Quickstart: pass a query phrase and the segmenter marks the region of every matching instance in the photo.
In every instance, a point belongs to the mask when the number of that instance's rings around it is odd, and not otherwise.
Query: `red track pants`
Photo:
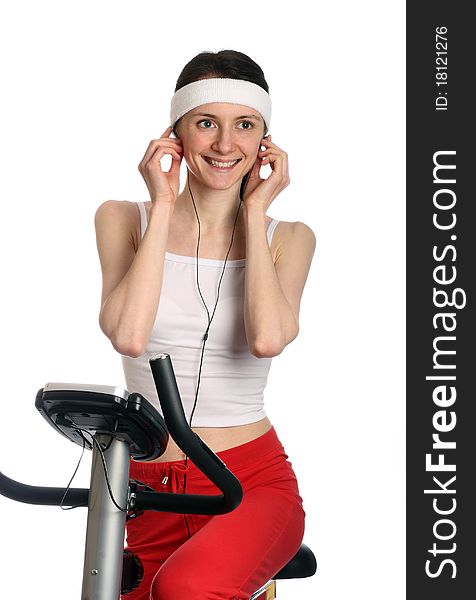
[[[244,494],[241,504],[232,512],[222,515],[187,515],[148,511],[127,523],[127,548],[139,556],[144,566],[144,579],[136,589],[121,598],[128,600],[248,600],[252,594],[271,578],[295,555],[303,540],[305,516],[295,474],[273,426],[268,432],[250,442],[216,453],[241,482]],[[168,462],[142,463],[131,461],[130,476],[160,491],[183,493],[184,476],[186,472],[186,493],[199,494],[219,494],[220,492],[190,460]]]

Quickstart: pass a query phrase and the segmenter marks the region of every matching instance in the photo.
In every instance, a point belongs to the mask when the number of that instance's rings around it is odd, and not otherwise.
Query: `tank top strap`
[[[138,208],[139,206],[141,225],[141,239],[143,238],[147,225],[147,215],[146,211],[145,204],[144,202],[137,202]]]
[[[267,234],[268,244],[271,245],[272,238],[277,225],[278,225],[279,221],[273,218],[269,225],[267,230]]]

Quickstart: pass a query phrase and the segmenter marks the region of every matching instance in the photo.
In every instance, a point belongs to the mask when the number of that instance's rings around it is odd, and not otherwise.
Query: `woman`
[[[263,408],[263,392],[272,360],[297,336],[300,301],[316,244],[312,229],[300,222],[279,222],[266,215],[272,201],[289,183],[287,154],[267,134],[271,111],[268,87],[261,68],[245,54],[227,49],[217,53],[203,52],[187,63],[178,80],[171,106],[171,124],[159,138],[151,141],[139,167],[150,194],[150,202],[107,201],[98,208],[95,221],[103,279],[100,327],[122,357],[127,389],[141,393],[160,408],[147,359],[155,352],[167,352],[171,356],[186,415],[193,430],[213,449],[242,483],[244,495],[241,505],[229,514],[214,516],[186,515],[148,512],[127,524],[127,546],[142,559],[145,575],[137,589],[123,597],[130,599],[246,599],[293,558],[303,539],[305,515],[294,471]],[[171,438],[162,457],[147,463],[131,462],[131,476],[163,492],[217,494],[217,488],[189,461]],[[182,160],[187,164],[187,184],[179,194],[179,173]],[[159,159],[168,154],[172,160],[170,170],[163,170]],[[270,164],[272,172],[267,179],[260,178],[260,167]]]

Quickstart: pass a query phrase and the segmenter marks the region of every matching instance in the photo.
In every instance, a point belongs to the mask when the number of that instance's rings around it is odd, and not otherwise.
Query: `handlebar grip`
[[[61,504],[64,506],[88,506],[89,489],[81,488],[70,488],[66,494],[66,488],[32,486],[15,481],[0,472],[0,493],[5,496],[13,500],[30,504],[56,506]],[[63,496],[65,497],[62,503]]]

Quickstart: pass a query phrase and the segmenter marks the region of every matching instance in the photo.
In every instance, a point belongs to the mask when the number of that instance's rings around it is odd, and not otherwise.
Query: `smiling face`
[[[184,157],[190,171],[206,185],[215,189],[227,189],[239,182],[254,165],[264,133],[265,124],[262,117],[256,110],[247,106],[228,103],[208,103],[195,108],[184,115],[177,124],[176,130],[182,142]]]

